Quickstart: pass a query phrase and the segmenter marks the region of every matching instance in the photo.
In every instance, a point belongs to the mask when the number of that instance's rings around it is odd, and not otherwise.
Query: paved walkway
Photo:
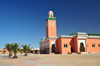
[[[9,54],[0,54],[0,66],[57,66],[59,64],[56,62],[49,61],[45,59],[41,59],[40,57],[35,57],[33,56],[37,54],[27,54],[30,56],[24,56],[24,54],[16,54],[18,55],[18,59],[13,59],[12,57],[8,57]]]

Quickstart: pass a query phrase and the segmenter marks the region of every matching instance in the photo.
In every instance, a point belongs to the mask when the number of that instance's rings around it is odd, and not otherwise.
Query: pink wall
[[[61,39],[62,43],[61,41],[62,45],[62,53],[71,53],[71,43],[70,45],[72,38],[63,38]],[[64,43],[66,46],[66,43],[68,47],[64,47]]]
[[[62,53],[61,41],[61,38],[59,38],[56,40],[57,44],[56,42],[57,49],[57,53]]]
[[[51,37],[56,37],[56,21],[48,21],[45,23],[49,26],[46,26],[46,38]],[[51,27],[50,23],[54,23],[53,27],[52,25]]]
[[[74,52],[78,52],[78,46],[77,37],[74,37],[73,40],[73,45],[74,43],[73,47],[74,45],[73,50]]]
[[[59,37],[61,38],[58,38],[56,42],[57,48],[57,52],[62,54],[65,53],[71,53],[71,45],[73,48],[73,45],[74,41],[73,43],[74,39],[70,38],[65,38]],[[66,46],[66,43],[68,47],[64,47],[64,43]]]
[[[87,39],[86,40],[86,45],[88,46],[86,51],[89,52],[100,52],[100,47],[98,47],[98,44],[100,44],[100,39],[97,39],[89,38]],[[95,47],[92,47],[92,44],[95,44]]]

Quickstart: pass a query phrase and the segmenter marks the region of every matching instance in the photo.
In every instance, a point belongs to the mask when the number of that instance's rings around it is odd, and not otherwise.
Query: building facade
[[[56,27],[56,17],[55,19],[54,15],[52,11],[49,11],[48,16],[48,18],[46,20],[46,39],[44,38],[43,37],[39,43],[40,45],[40,53],[56,53],[63,54],[75,52],[77,53],[86,52],[100,52],[100,34],[96,34],[88,33],[90,34],[80,32],[71,34],[69,35],[62,35],[58,37],[57,38]]]

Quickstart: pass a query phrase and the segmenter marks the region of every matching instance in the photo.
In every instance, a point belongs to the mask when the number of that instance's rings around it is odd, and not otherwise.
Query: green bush
[[[39,50],[35,50],[35,53],[39,52],[37,51]]]
[[[4,53],[7,51],[3,50],[3,54]]]

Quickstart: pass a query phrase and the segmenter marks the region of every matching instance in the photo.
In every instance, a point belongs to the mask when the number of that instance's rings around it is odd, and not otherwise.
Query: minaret
[[[55,19],[54,15],[52,11],[49,11],[48,16],[48,18],[46,20],[46,38],[51,37],[56,37],[56,17]]]

